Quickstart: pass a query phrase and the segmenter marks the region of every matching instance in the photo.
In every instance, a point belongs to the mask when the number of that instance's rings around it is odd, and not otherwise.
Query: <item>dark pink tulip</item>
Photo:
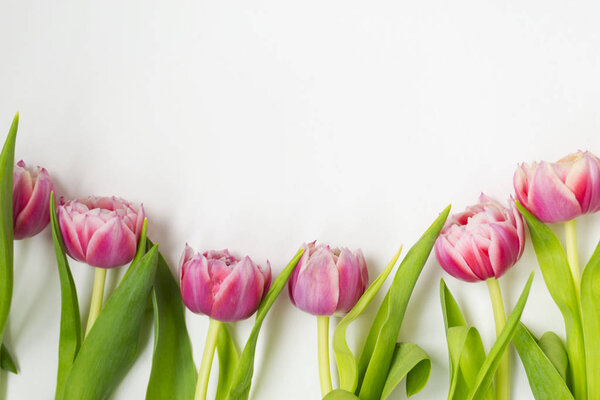
[[[70,200],[58,207],[58,219],[67,252],[71,257],[95,267],[106,268],[112,268],[124,265],[131,261],[135,255],[137,243],[142,227],[145,216],[143,206],[141,206],[139,211],[126,201],[113,196],[114,197],[89,197],[83,200]]]
[[[534,162],[530,165],[523,163],[517,169],[514,175],[514,185],[518,201],[540,220],[549,223],[569,221],[583,214],[596,212],[600,210],[600,159],[589,152],[578,151],[565,157],[554,163],[542,161],[538,163]]]
[[[25,164],[21,159],[16,165],[14,169],[13,180],[13,207],[14,239],[22,239],[33,236],[42,231],[48,224],[50,220],[49,205],[50,194],[53,189],[53,185],[49,175],[46,169],[38,167],[34,170],[28,170]]]
[[[271,282],[271,270],[269,261],[264,269],[254,262],[247,256],[241,259],[230,254],[228,250],[214,251],[209,251],[202,253],[195,253],[187,244],[180,261],[179,270],[180,290],[184,304],[193,312],[207,315],[211,318],[219,321],[230,322],[242,320],[251,316],[257,309]]]
[[[512,201],[508,208],[482,194],[477,205],[468,207],[464,212],[451,216],[448,220],[435,244],[435,251],[437,259],[446,272],[459,279],[466,281],[482,281],[491,278],[498,278],[517,262],[523,251],[525,239],[524,232],[524,221]]]
[[[304,252],[289,280],[288,286],[290,298],[294,305],[304,311],[317,316],[329,316],[337,313],[344,314],[350,311],[365,291],[368,283],[368,273],[365,260],[361,250],[359,249],[353,253],[348,248],[332,249],[326,245],[321,244],[317,246],[313,242],[304,246]]]

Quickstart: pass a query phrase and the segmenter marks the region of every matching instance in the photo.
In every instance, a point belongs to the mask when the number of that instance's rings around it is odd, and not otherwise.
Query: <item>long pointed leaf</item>
[[[170,398],[185,400],[193,399],[197,375],[192,353],[192,347],[185,321],[185,312],[178,285],[166,261],[160,252],[158,252],[157,268],[152,296],[154,313],[154,346],[151,372],[146,393],[146,400],[160,400]],[[149,250],[153,244],[148,238],[146,246]]]
[[[61,311],[60,330],[58,352],[58,360],[57,383],[55,395],[55,399],[62,399],[64,391],[64,387],[67,377],[80,348],[82,341],[82,334],[80,312],[76,288],[64,249],[64,245],[57,217],[54,191],[52,192],[49,205],[50,209],[51,227],[59,275],[61,291]]]
[[[565,322],[567,341],[567,352],[569,356],[569,384],[574,390],[575,397],[579,400],[585,400],[587,391],[586,384],[586,365],[584,345],[584,337],[582,321],[575,285],[569,266],[567,257],[558,239],[551,229],[526,210],[520,203],[516,202],[518,209],[524,217],[528,225],[535,252],[547,287],[552,297],[559,308]]]
[[[303,249],[300,249],[292,259],[273,283],[270,289],[262,301],[257,312],[256,320],[252,330],[241,355],[239,362],[239,366],[233,379],[228,399],[233,400],[243,399],[244,400],[248,399],[254,370],[254,357],[259,333],[263,322],[269,310],[284,287],[303,253]]]
[[[14,118],[2,150],[0,154],[0,343],[2,342],[4,331],[8,317],[12,300],[13,282],[13,246],[14,242],[13,221],[13,179],[14,159],[16,136],[18,128],[19,117],[18,112]]]
[[[536,400],[573,400],[573,397],[568,388],[565,382],[555,367],[538,345],[534,338],[523,324],[519,322],[517,330],[513,338],[513,342],[518,352],[524,366],[532,392]]]
[[[390,369],[382,394],[381,399],[387,399],[394,389],[402,380],[406,376],[406,386],[407,398],[419,392],[426,384],[431,372],[431,360],[425,351],[415,344],[411,343],[398,343],[395,349]]]
[[[368,288],[348,314],[344,317],[335,330],[332,343],[340,378],[340,388],[353,393],[356,389],[358,382],[358,362],[354,355],[348,346],[346,339],[346,331],[351,322],[358,318],[370,303],[378,292],[396,263],[401,252],[401,247],[392,259],[378,277]]]
[[[359,397],[364,400],[378,400],[381,396],[389,370],[398,335],[410,297],[419,276],[450,211],[449,205],[439,216],[413,247],[409,251],[403,260],[395,276],[391,286],[376,316],[375,323],[369,333],[359,364]],[[364,370],[364,379],[360,379]]]
[[[491,385],[493,377],[496,371],[501,359],[505,352],[517,329],[520,318],[526,303],[533,280],[533,272],[529,278],[517,303],[514,309],[508,318],[506,324],[486,358],[480,370],[477,380],[468,397],[469,400],[475,400],[484,399]]]
[[[157,264],[157,246],[154,246],[139,262],[132,266],[133,270],[118,286],[106,303],[88,335],[83,343],[67,379],[64,391],[64,400],[89,400],[106,399],[113,391],[135,359],[143,317],[154,280]]]
[[[239,354],[235,344],[229,332],[227,324],[224,322],[219,330],[217,341],[217,349],[219,364],[219,373],[217,389],[215,400],[225,400],[229,393],[234,375],[239,363]]]
[[[10,372],[16,374],[18,373],[16,366],[8,350],[5,346],[6,345],[2,344],[0,352],[0,366],[2,369]]]
[[[583,317],[585,345],[588,395],[588,399],[600,399],[600,242],[589,261],[583,273],[581,285],[581,304]]]

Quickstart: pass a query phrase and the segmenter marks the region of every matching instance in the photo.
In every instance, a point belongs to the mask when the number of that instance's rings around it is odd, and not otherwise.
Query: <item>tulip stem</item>
[[[107,270],[103,268],[95,268],[94,267],[95,271],[92,296],[85,335],[87,336],[91,329],[101,310],[103,302],[104,292],[105,283]]]
[[[492,304],[496,329],[496,336],[499,337],[505,325],[506,319],[501,291],[498,281],[494,278],[490,278],[486,280]],[[496,380],[495,384],[496,396],[496,400],[508,400],[510,397],[509,362],[509,353],[507,349],[501,359],[496,374]]]
[[[219,332],[222,322],[209,318],[209,324],[207,336],[200,368],[196,387],[195,400],[205,400],[207,396],[207,392],[210,373]]]
[[[579,298],[580,294],[581,276],[580,271],[578,254],[577,247],[577,243],[576,220],[572,218],[572,220],[565,222],[566,245],[566,249],[568,261],[576,290],[577,298]]]
[[[329,349],[329,316],[317,316],[318,332],[318,355],[319,369],[321,393],[323,397],[332,391],[332,383],[330,370]]]

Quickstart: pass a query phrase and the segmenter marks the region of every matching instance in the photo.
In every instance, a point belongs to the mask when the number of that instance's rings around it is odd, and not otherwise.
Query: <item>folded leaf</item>
[[[124,280],[120,283],[103,308],[83,344],[67,378],[65,386],[63,400],[87,400],[106,399],[113,391],[135,359],[143,317],[154,280],[157,266],[157,246],[154,246],[139,262],[132,266],[132,270]]]
[[[57,216],[54,191],[51,194],[49,208],[50,206],[51,227],[59,275],[61,291],[61,316],[60,325],[57,380],[55,399],[63,399],[65,382],[80,348],[82,341],[82,332],[79,305],[76,288],[67,259],[63,240],[59,226]]]
[[[583,320],[585,344],[588,396],[589,399],[600,399],[600,242],[584,270],[581,285],[581,304]]]
[[[398,335],[410,297],[419,276],[450,211],[449,205],[439,216],[413,247],[409,251],[400,265],[389,290],[377,314],[368,336],[359,361],[359,397],[363,400],[379,400],[381,396],[389,371]]]
[[[489,389],[490,389],[493,377],[497,369],[498,365],[517,329],[519,321],[527,300],[533,279],[533,272],[529,278],[517,303],[514,309],[507,319],[506,324],[501,332],[492,348],[488,354],[478,374],[475,384],[472,388],[468,397],[469,400],[477,400],[486,398]]]
[[[573,388],[575,397],[579,400],[585,400],[587,391],[586,384],[586,366],[583,328],[580,310],[574,281],[569,266],[567,257],[558,239],[551,229],[526,210],[518,201],[516,205],[527,222],[535,252],[547,287],[552,297],[559,308],[564,319],[567,339],[566,344],[570,367],[569,369],[568,384]]]
[[[515,334],[513,338],[513,342],[523,363],[529,382],[532,392],[536,400],[573,400],[573,397],[563,378],[547,356],[538,345],[534,338],[523,324],[519,323]]]
[[[450,369],[450,384],[449,388],[448,399],[453,400],[462,400],[467,398],[470,389],[475,383],[480,370],[485,360],[485,350],[479,333],[476,328],[467,326],[466,321],[456,301],[442,279],[440,282],[440,293],[448,346]],[[484,397],[487,400],[494,400],[494,395],[490,387]]]
[[[568,356],[564,345],[561,339],[553,332],[549,331],[544,333],[537,343],[540,348],[548,358],[564,380],[566,380],[568,365]]]
[[[254,358],[259,332],[266,315],[284,287],[303,253],[303,249],[300,249],[273,283],[270,289],[262,301],[257,311],[255,323],[241,355],[238,367],[233,378],[228,399],[233,400],[244,399],[248,399],[254,370]]]
[[[228,330],[228,325],[224,322],[219,330],[217,341],[217,350],[219,362],[219,375],[216,395],[214,400],[223,400],[227,399],[233,378],[235,372],[239,363],[239,354],[235,344]]]
[[[398,343],[395,349],[390,369],[382,394],[381,399],[387,399],[388,397],[405,376],[407,377],[406,386],[407,398],[419,392],[426,384],[431,372],[431,361],[428,355],[418,345],[411,343]]]
[[[185,400],[193,400],[197,375],[192,353],[192,347],[185,321],[185,312],[178,285],[166,261],[160,252],[158,252],[157,266],[152,295],[154,314],[154,347],[151,372],[146,393],[146,400],[159,400],[171,398]],[[149,250],[153,244],[148,238],[146,246]]]
[[[346,331],[351,322],[358,318],[370,303],[378,292],[396,263],[401,252],[401,247],[396,254],[378,277],[367,289],[356,304],[344,318],[340,322],[335,330],[332,342],[332,346],[334,351],[340,379],[340,388],[353,393],[356,389],[358,382],[358,362],[354,355],[348,346],[346,339]]]
[[[15,144],[19,118],[18,112],[14,118],[2,150],[0,154],[0,343],[2,342],[4,331],[8,317],[12,298],[13,284],[13,244],[14,240],[13,223],[13,177]]]
[[[4,370],[17,374],[18,372],[15,364],[8,350],[5,346],[6,345],[2,344],[0,354],[0,367]]]
[[[360,400],[357,396],[350,392],[341,389],[337,389],[330,392],[324,397],[323,396],[323,400]]]

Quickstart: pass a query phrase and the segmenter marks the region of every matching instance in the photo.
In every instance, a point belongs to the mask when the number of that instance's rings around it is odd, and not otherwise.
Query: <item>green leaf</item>
[[[548,358],[559,373],[563,380],[566,380],[568,368],[568,356],[564,345],[561,339],[553,332],[549,331],[544,333],[537,343],[540,348]]]
[[[471,390],[468,399],[475,400],[486,398],[488,392],[491,386],[492,380],[500,361],[517,329],[519,321],[527,300],[533,279],[533,272],[529,278],[517,303],[512,313],[510,314],[504,327],[486,358],[480,370],[475,384]]]
[[[239,362],[239,354],[235,344],[228,330],[228,325],[224,323],[220,327],[217,342],[217,350],[219,362],[219,375],[216,395],[214,400],[223,400],[227,399],[233,378]]]
[[[581,285],[581,306],[582,310],[585,344],[587,377],[588,399],[600,399],[600,242],[584,270]]]
[[[466,399],[470,389],[475,383],[480,370],[485,360],[485,350],[479,333],[476,328],[467,326],[466,321],[456,301],[447,287],[443,279],[440,280],[440,295],[445,326],[448,345],[450,372],[450,382],[448,399],[457,400]],[[486,393],[484,398],[488,400],[494,400],[494,395],[491,388]]]
[[[80,348],[82,341],[82,332],[79,306],[76,288],[64,249],[64,244],[57,217],[54,191],[50,197],[50,222],[52,233],[61,289],[61,312],[58,360],[57,383],[55,397],[57,399],[62,399],[64,392],[64,388],[67,377]]]
[[[518,209],[524,217],[528,225],[532,241],[546,285],[552,297],[559,308],[564,319],[567,339],[566,346],[569,357],[569,369],[568,384],[573,388],[575,397],[579,400],[586,400],[586,367],[583,326],[575,284],[571,274],[567,257],[558,239],[551,229],[526,210],[520,203],[516,202]]]
[[[18,372],[15,364],[10,353],[4,344],[1,345],[0,356],[0,367],[4,370],[17,374]]]
[[[337,389],[328,393],[322,400],[359,400],[359,398],[353,393],[341,389]]]
[[[258,309],[255,323],[241,355],[239,362],[239,366],[235,372],[231,385],[231,390],[227,399],[233,400],[242,399],[248,399],[254,370],[254,357],[259,333],[263,322],[269,310],[284,287],[303,253],[303,249],[300,249],[273,283],[270,289],[262,301]]]
[[[400,265],[389,290],[379,309],[374,322],[369,333],[359,361],[359,397],[364,400],[380,399],[390,367],[398,335],[409,300],[417,280],[433,247],[435,241],[445,222],[450,210],[449,205],[439,216],[413,247],[409,251]]]
[[[573,397],[568,388],[563,378],[550,360],[538,345],[535,339],[523,324],[519,323],[515,334],[513,338],[513,342],[518,352],[524,366],[532,392],[536,400],[573,400]]]
[[[118,286],[106,303],[83,344],[67,378],[64,390],[64,400],[80,400],[107,399],[128,370],[135,358],[144,313],[154,280],[157,267],[157,246],[154,246],[140,261],[131,267],[132,271]]]
[[[358,382],[358,362],[349,347],[346,340],[346,331],[351,322],[358,318],[370,303],[378,292],[396,263],[403,248],[400,248],[396,254],[374,282],[371,284],[356,304],[338,325],[334,333],[332,344],[338,368],[340,380],[340,388],[353,393],[356,389]]]
[[[160,400],[170,398],[185,400],[193,400],[197,375],[192,353],[192,347],[185,321],[185,310],[178,285],[166,261],[160,252],[158,252],[157,267],[152,296],[154,315],[154,347],[151,371],[146,393],[146,400]],[[150,249],[154,244],[147,238],[146,248]]]
[[[13,223],[13,179],[14,159],[16,136],[18,127],[19,117],[18,112],[14,118],[2,150],[0,154],[0,343],[2,342],[4,331],[8,317],[12,298],[13,284],[13,246],[14,240]]]
[[[398,343],[395,348],[390,369],[382,394],[381,399],[387,399],[388,397],[405,376],[407,377],[406,386],[407,397],[414,395],[424,388],[430,375],[432,365],[429,356],[418,345],[411,343]]]

